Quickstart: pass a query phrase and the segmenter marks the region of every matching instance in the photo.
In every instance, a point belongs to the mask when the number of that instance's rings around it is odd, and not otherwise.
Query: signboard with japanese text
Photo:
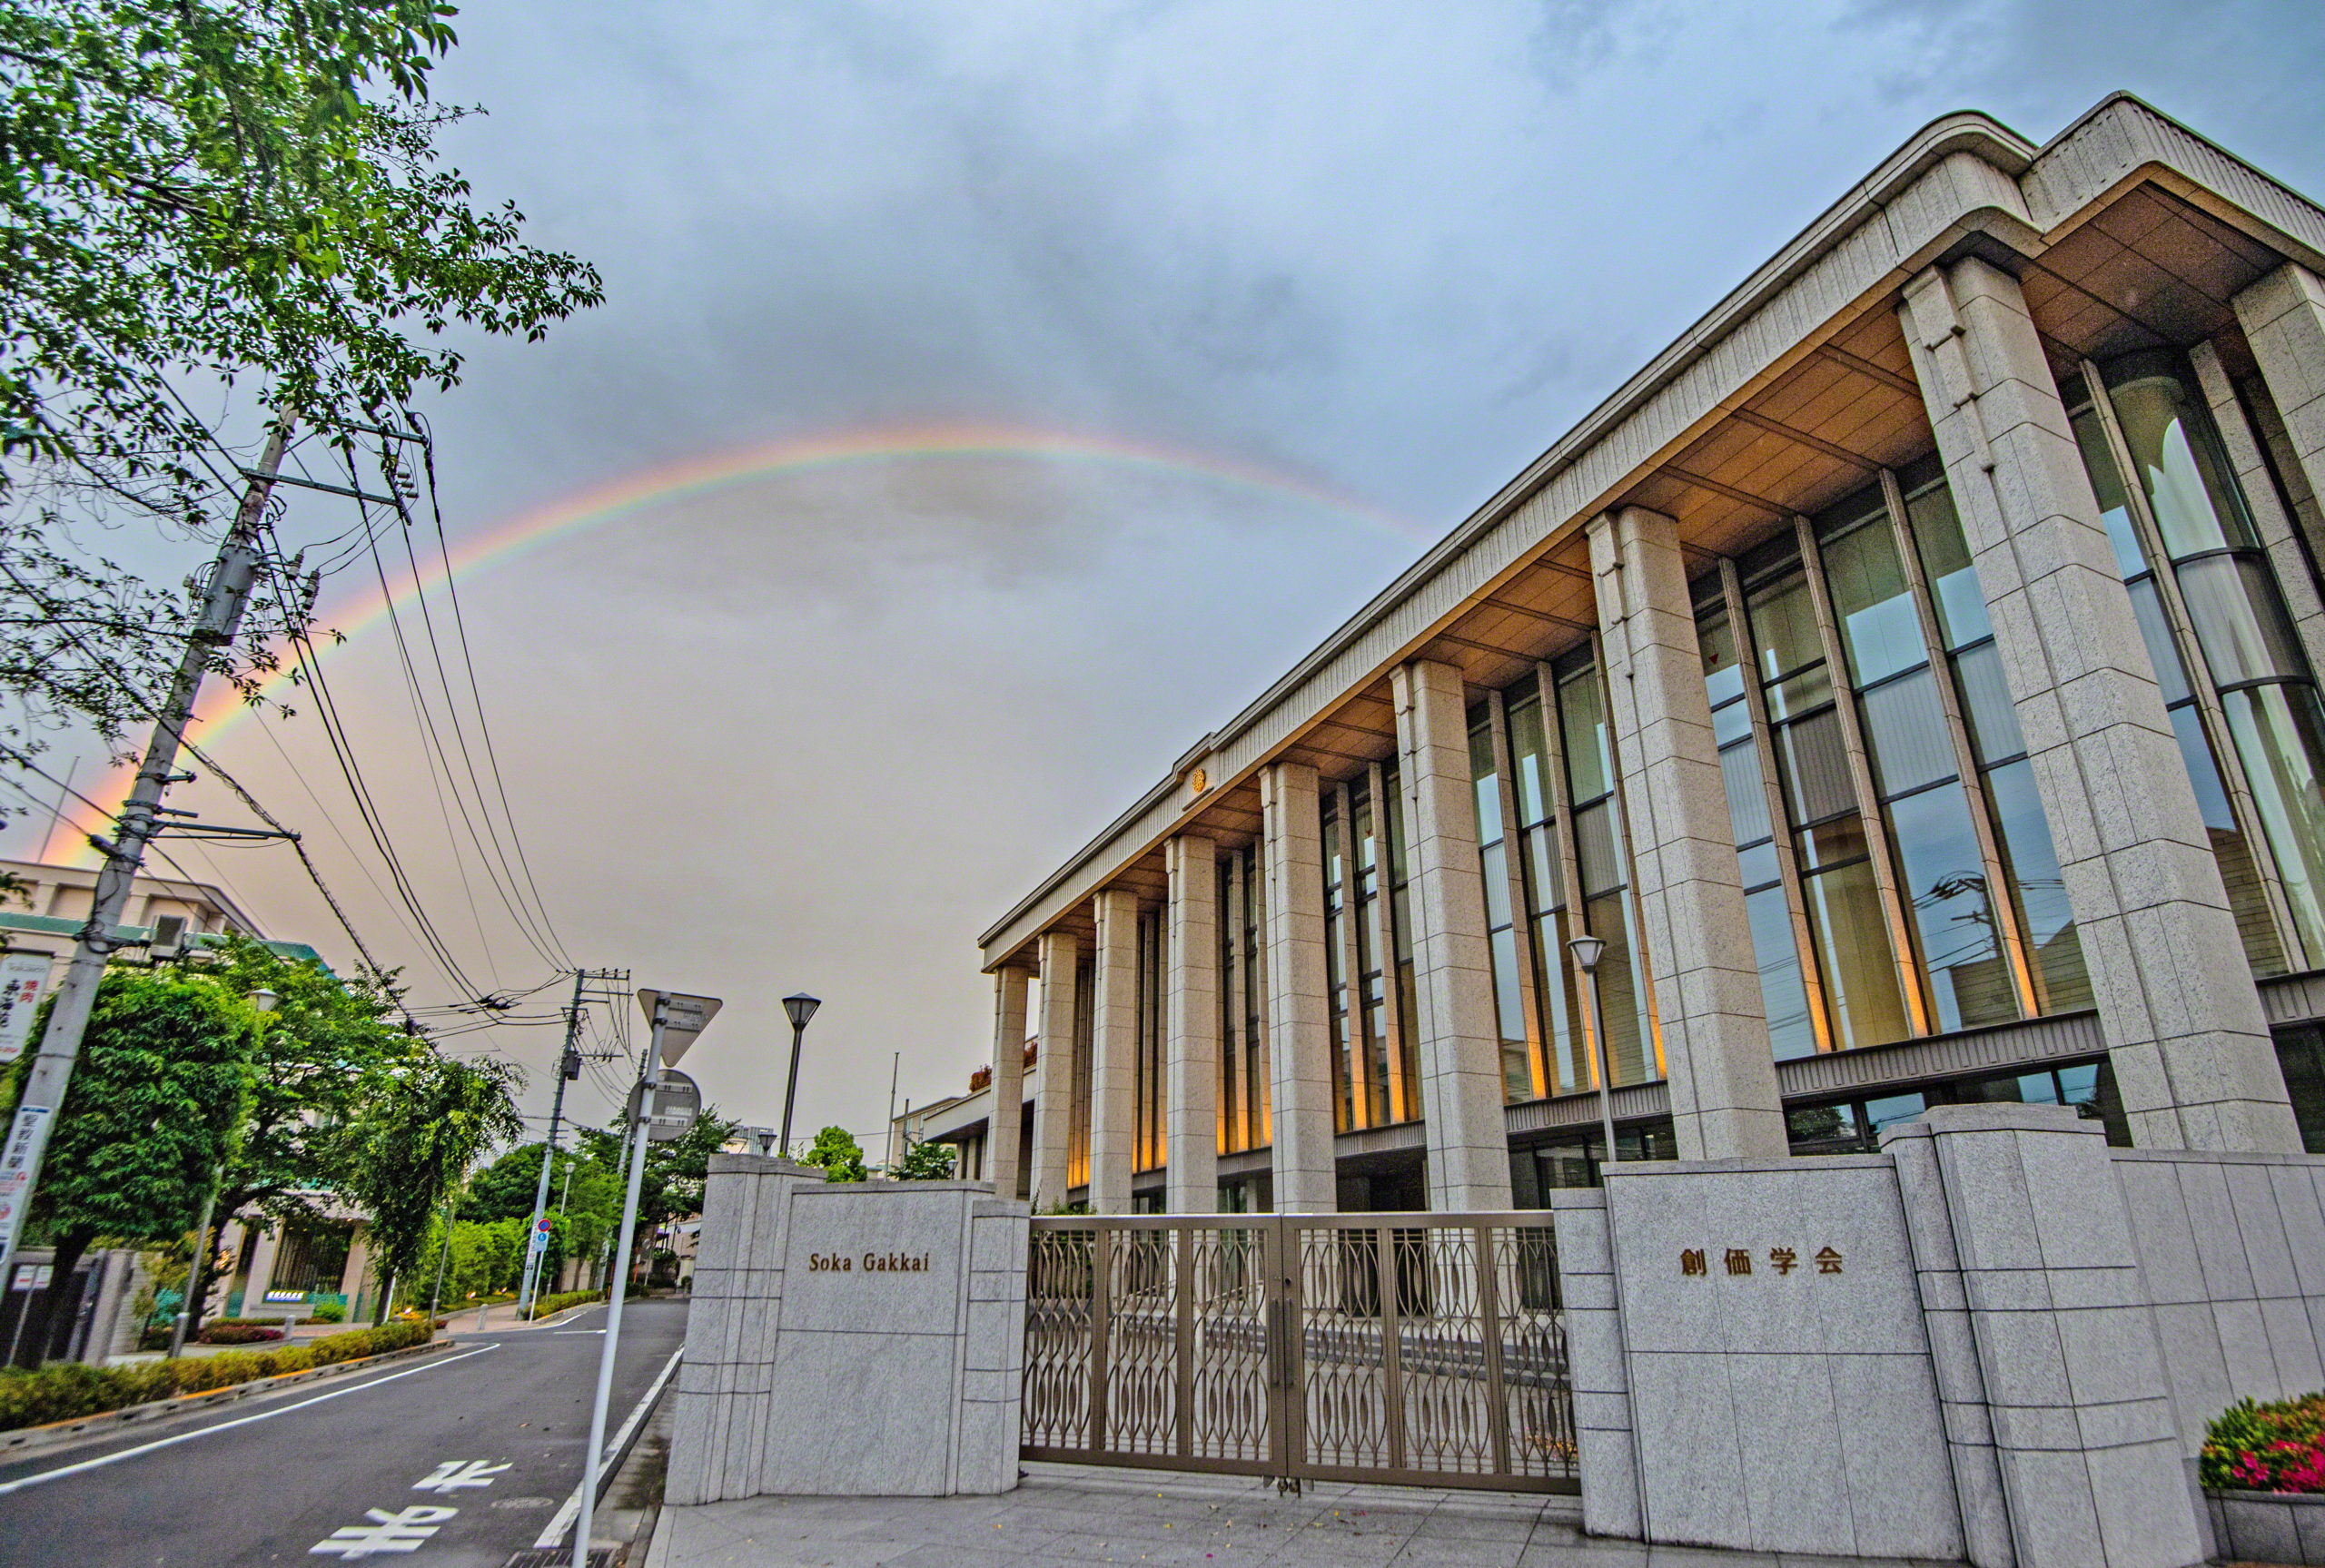
[[[0,958],[0,1064],[16,1060],[27,1046],[39,1005],[54,960],[47,953],[15,952]]]

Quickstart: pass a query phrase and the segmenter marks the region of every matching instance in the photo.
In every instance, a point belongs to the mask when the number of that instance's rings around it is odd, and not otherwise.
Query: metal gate
[[[1557,1492],[1578,1490],[1571,1394],[1550,1217],[1535,1212],[1455,1215],[1038,1217],[1031,1223],[1022,1454],[1028,1458],[1259,1474]]]

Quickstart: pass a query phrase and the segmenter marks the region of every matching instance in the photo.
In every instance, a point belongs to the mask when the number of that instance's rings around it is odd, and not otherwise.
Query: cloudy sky
[[[688,1066],[724,1111],[757,1124],[780,1117],[786,991],[818,992],[798,1122],[881,1125],[895,1052],[915,1101],[954,1091],[991,1050],[977,932],[1224,719],[1929,118],[1974,106],[2041,141],[2113,89],[2129,88],[2300,189],[2325,194],[2318,96],[2325,6],[2192,0],[1792,0],[1782,5],[1436,0],[1436,4],[984,0],[745,5],[727,0],[473,0],[437,94],[490,108],[445,143],[483,197],[516,199],[538,242],[583,253],[604,271],[608,303],[539,345],[477,344],[466,385],[427,404],[485,710],[560,956],[730,1001]],[[432,781],[394,636],[359,617],[366,578],[350,570],[326,585],[323,618],[354,625],[326,666],[399,853],[433,921],[479,985],[521,990],[549,976],[492,890],[494,873]],[[420,1003],[454,994],[397,908],[310,713],[220,727],[217,757],[297,828],[381,955],[407,963]],[[185,853],[278,935],[351,956],[318,898],[279,848]],[[554,1028],[465,1037],[537,1069],[529,1105],[546,1109]],[[283,530],[293,546],[347,528],[341,502],[300,496]],[[250,820],[206,779],[181,794],[213,821]],[[0,851],[34,853],[48,823],[34,819],[0,833]],[[609,1113],[605,1070],[578,1097],[591,1120]]]

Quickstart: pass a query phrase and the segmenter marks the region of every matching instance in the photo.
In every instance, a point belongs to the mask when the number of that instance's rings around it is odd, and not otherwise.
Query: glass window
[[[1960,790],[1942,785],[1892,802],[1888,810],[1901,875],[1901,892],[1914,922],[1939,1028],[1944,1031],[2013,1019],[2019,1015],[2013,977],[1987,892],[1984,860]]]
[[[1864,1111],[1868,1139],[1876,1146],[1879,1132],[1887,1127],[1913,1120],[1922,1116],[1927,1109],[1928,1101],[1922,1093],[1914,1092],[1865,1101]]]
[[[1510,702],[1507,711],[1512,764],[1515,773],[1513,787],[1522,824],[1530,826],[1545,821],[1549,814],[1550,793],[1547,777],[1547,749],[1539,700],[1531,696]]]
[[[1497,766],[1493,705],[1484,704],[1472,710],[1469,739],[1472,771],[1479,814],[1479,861],[1506,1100],[1513,1104],[1535,1098],[1532,1049],[1522,1000],[1526,978],[1522,970],[1517,912],[1513,903],[1513,873],[1502,811],[1501,781]]]
[[[1558,694],[1570,799],[1578,805],[1607,794],[1614,786],[1610,741],[1595,666],[1585,664],[1574,674],[1560,673]]]
[[[1763,681],[1773,681],[1825,660],[1825,651],[1806,577],[1796,573],[1748,594],[1747,603],[1759,655],[1758,667]]]
[[[2320,788],[2317,758],[2325,755],[2325,717],[2320,717],[2315,688],[2303,682],[2264,685],[2222,692],[2221,701],[2234,745],[2246,763],[2247,779],[2265,835],[2276,852],[2277,869],[2296,930],[2311,953],[2325,952],[2325,788]]]
[[[1796,1108],[1786,1111],[1791,1154],[1806,1155],[1863,1152],[1866,1149],[1861,1109],[1853,1103]]]
[[[2325,1153],[2325,1034],[2311,1025],[2284,1031],[2276,1039],[2277,1055],[2306,1151],[2310,1154]]]
[[[1873,512],[1845,524],[1846,529],[1820,545],[1825,574],[1855,683],[1861,687],[1925,663],[1928,656],[1919,619],[1885,508],[1875,490]]]
[[[1803,888],[1812,940],[1817,954],[1835,1047],[1844,1050],[1903,1039],[1909,1031],[1881,906],[1869,860],[1859,858],[1851,863],[1804,877]]]
[[[1774,1057],[1780,1060],[1814,1054],[1817,1044],[1802,974],[1800,954],[1784,888],[1777,883],[1746,895],[1746,905]]]
[[[1960,698],[1975,754],[1981,764],[1990,766],[2021,755],[2025,749],[1996,646],[1990,638],[1961,652],[1953,659]]]
[[[1973,563],[1948,488],[1942,480],[1907,498],[1907,517],[1936,607],[1942,633],[1949,647],[1958,647],[1991,635],[1991,624]]]
[[[1985,781],[1995,833],[2011,882],[2021,932],[2029,949],[2039,1005],[2044,1013],[2077,1010],[2092,1005],[2093,998],[2064,884],[2030,763],[2022,758],[1986,772]]]
[[[1865,737],[1874,760],[1877,790],[1885,796],[1905,794],[1957,775],[1956,757],[1932,674],[1926,666],[1865,692],[1860,699]]]
[[[2317,800],[2318,776],[2325,771],[2325,724],[2319,723],[2314,686],[2266,557],[2260,550],[2244,502],[2184,365],[2174,352],[2130,355],[2108,368],[2106,394],[2197,646],[2201,649],[2262,836],[2273,855],[2294,937],[2311,960],[2325,952],[2325,804]],[[2202,798],[2220,780],[2205,777],[2182,728],[2183,747],[2256,971],[2285,962],[2280,942],[2255,942],[2260,929],[2273,926],[2261,878],[2247,873],[2253,845],[2221,842],[2236,819]],[[2085,438],[2083,449],[2095,486],[2112,502],[2127,490],[2107,444]],[[2142,621],[2162,680],[2186,685],[2185,668],[2154,647],[2168,628],[2155,606],[2142,605]],[[2124,565],[2131,582],[2159,566],[2142,557]],[[2078,416],[2093,424],[2094,409]]]
[[[1631,905],[1626,891],[1590,900],[1584,910],[1588,932],[1607,943],[1597,973],[1599,1003],[1614,1081],[1618,1087],[1662,1077],[1660,1060],[1649,1060],[1646,1001],[1636,981]]]
[[[2167,554],[2175,559],[2206,551],[2257,546],[2239,494],[2209,439],[2209,420],[2198,410],[2172,356],[2141,355],[2119,363],[2107,375],[2109,394],[2125,442],[2151,505]]]
[[[1796,825],[1807,825],[1841,814],[1855,814],[1857,802],[1839,718],[1835,709],[1827,707],[1814,715],[1776,726],[1773,738],[1788,808]]]
[[[2308,673],[2295,632],[2279,597],[2276,586],[2264,557],[2223,553],[2183,563],[2176,574],[2197,641],[2203,650],[2212,680],[2221,688],[2262,680],[2306,680]]]

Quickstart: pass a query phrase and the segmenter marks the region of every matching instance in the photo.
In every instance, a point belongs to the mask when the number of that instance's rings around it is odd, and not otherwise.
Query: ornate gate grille
[[[1576,1451],[1564,1327],[1548,1214],[1035,1218],[1031,1225],[1022,1454],[1030,1458],[1261,1474],[1546,1491],[1576,1490]]]

